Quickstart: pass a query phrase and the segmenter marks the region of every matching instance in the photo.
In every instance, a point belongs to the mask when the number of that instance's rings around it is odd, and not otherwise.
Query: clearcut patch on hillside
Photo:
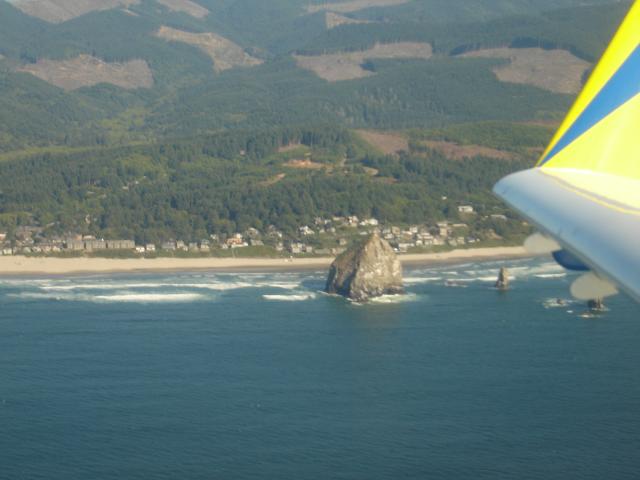
[[[356,130],[357,134],[365,141],[384,154],[389,155],[396,154],[402,151],[409,152],[409,143],[407,138],[401,134],[368,130]]]
[[[484,157],[502,160],[510,160],[515,157],[512,153],[492,148],[476,145],[461,145],[453,142],[441,141],[424,141],[420,143],[440,153],[450,160],[462,160],[467,158]]]
[[[170,27],[162,26],[156,34],[160,38],[170,41],[183,42],[198,47],[212,59],[214,63],[214,71],[221,72],[236,67],[248,67],[260,65],[264,62],[246,53],[243,48],[231,41],[223,37],[210,32],[204,33],[193,33],[175,29]]]
[[[344,25],[358,24],[362,24],[373,23],[366,20],[361,20],[355,19],[342,15],[332,12],[326,12],[325,17],[326,28],[330,30],[339,26]]]
[[[294,159],[285,163],[284,166],[290,168],[304,170],[317,170],[330,169],[331,166],[316,162],[310,159]]]
[[[299,55],[293,55],[299,67],[313,72],[320,77],[330,82],[349,80],[375,75],[375,73],[362,68],[362,64],[369,59],[430,59],[433,54],[432,46],[426,43],[400,42],[401,43],[377,44],[369,50],[309,56]]]
[[[396,6],[408,3],[413,0],[350,0],[336,3],[313,4],[307,6],[308,13],[315,13],[321,11],[328,11],[342,13],[349,13],[369,8],[378,7]]]
[[[284,173],[280,173],[261,182],[259,184],[264,187],[269,187],[275,185],[280,182],[285,178],[286,178],[286,174]]]
[[[159,3],[165,6],[171,10],[185,13],[193,17],[198,18],[204,18],[209,14],[209,10],[196,3],[189,0],[155,0]]]
[[[534,86],[556,93],[569,94],[574,94],[580,91],[584,74],[590,68],[591,64],[577,57],[565,50],[545,50],[538,48],[515,49],[511,48],[497,48],[464,53],[461,57],[472,58],[496,58],[509,60],[509,64],[492,69],[501,82],[524,84]]]
[[[102,83],[112,84],[126,89],[151,88],[154,83],[153,75],[146,61],[142,60],[133,60],[123,63],[107,63],[100,59],[87,55],[81,55],[74,58],[60,61],[43,59],[34,64],[29,64],[19,68],[19,72],[29,73],[51,84],[69,91]]]
[[[139,3],[139,0],[17,0],[12,2],[14,6],[26,14],[53,23],[61,23],[94,11],[100,11],[129,6]]]

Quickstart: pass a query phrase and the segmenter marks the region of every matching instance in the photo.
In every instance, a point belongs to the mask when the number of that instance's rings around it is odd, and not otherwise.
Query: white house
[[[469,205],[460,205],[462,206],[458,206],[458,211],[459,213],[468,214],[473,214],[474,212],[474,207]]]

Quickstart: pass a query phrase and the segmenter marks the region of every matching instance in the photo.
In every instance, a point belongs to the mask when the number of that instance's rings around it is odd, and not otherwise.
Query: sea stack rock
[[[594,299],[589,301],[588,303],[588,307],[591,312],[602,312],[605,310],[605,306],[603,300],[598,298],[599,299]]]
[[[341,295],[357,302],[364,302],[371,298],[392,294],[400,294],[404,292],[402,274],[402,268],[400,262],[392,248],[386,240],[380,238],[378,234],[373,234],[364,241],[352,247],[336,258],[331,266],[326,286],[326,293]]]
[[[496,280],[495,288],[504,291],[509,289],[509,274],[508,270],[504,267],[503,266],[500,270],[497,281]]]

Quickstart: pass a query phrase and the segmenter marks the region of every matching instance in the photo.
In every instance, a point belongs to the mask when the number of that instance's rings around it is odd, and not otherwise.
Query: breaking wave
[[[222,291],[252,288],[272,288],[289,290],[294,289],[300,286],[300,282],[257,282],[253,283],[245,282],[230,282],[218,281],[220,282],[198,283],[181,283],[165,282],[153,283],[149,282],[137,283],[106,283],[59,285],[44,285],[37,287],[47,291],[64,291],[87,290],[111,290],[134,289],[156,289],[163,288],[186,289],[199,289],[215,291]]]
[[[193,293],[159,293],[157,294],[127,293],[122,294],[106,295],[100,295],[93,297],[97,302],[122,303],[174,303],[191,302],[206,299],[204,295]]]
[[[556,308],[563,308],[568,307],[575,303],[574,299],[558,298],[548,298],[543,301],[543,307],[547,309]]]
[[[431,277],[406,277],[403,279],[404,283],[408,285],[417,284],[429,283],[441,281],[444,277],[433,276]]]
[[[562,278],[566,277],[568,275],[565,273],[549,273],[547,274],[539,274],[533,275],[537,278],[545,279]]]
[[[270,301],[278,301],[293,302],[310,300],[316,298],[316,294],[312,293],[297,293],[299,294],[284,295],[272,294],[268,294],[262,295],[263,299]]]
[[[413,302],[418,300],[419,296],[415,294],[401,294],[399,295],[386,295],[379,297],[372,298],[366,303],[381,304],[395,304]]]
[[[21,293],[9,294],[10,297],[26,300],[43,300],[100,303],[179,303],[199,301],[209,298],[201,294],[193,293],[118,293],[111,295],[95,295],[71,293],[51,293],[23,292]]]

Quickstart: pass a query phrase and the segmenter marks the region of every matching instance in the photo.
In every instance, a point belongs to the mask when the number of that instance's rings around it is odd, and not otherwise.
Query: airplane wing
[[[542,234],[552,239],[557,248],[553,251],[555,259],[567,268],[588,271],[572,288],[572,293],[580,299],[600,298],[616,293],[616,285],[640,301],[640,0],[636,0],[608,48],[547,149],[535,168],[506,177],[495,186],[494,192],[538,228]]]

